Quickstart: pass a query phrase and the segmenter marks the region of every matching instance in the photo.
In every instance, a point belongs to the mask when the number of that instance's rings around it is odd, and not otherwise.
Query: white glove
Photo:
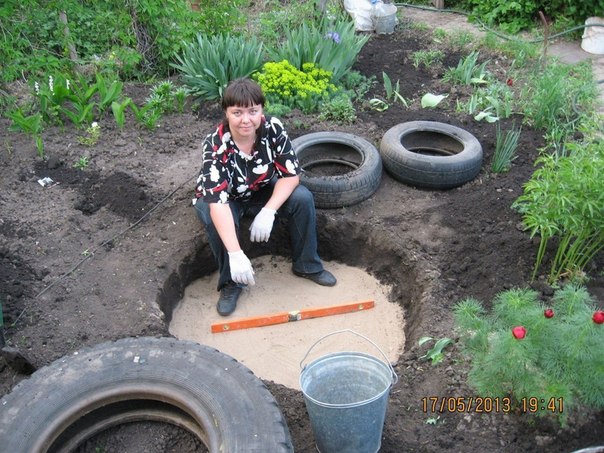
[[[270,235],[273,225],[275,217],[276,211],[265,207],[256,215],[250,227],[251,235],[250,237],[252,242],[258,242],[262,241],[267,242],[269,239]]]
[[[229,263],[231,275],[231,279],[236,283],[250,285],[254,285],[255,281],[253,277],[254,273],[251,262],[242,250],[235,252],[228,252],[229,258]]]

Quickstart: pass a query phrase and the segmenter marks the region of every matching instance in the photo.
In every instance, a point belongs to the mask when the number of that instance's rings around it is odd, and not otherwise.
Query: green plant
[[[159,110],[163,113],[169,113],[175,110],[181,113],[184,111],[184,106],[188,92],[187,88],[181,87],[176,88],[170,80],[167,80],[156,83],[151,89],[150,95],[145,102],[152,105],[153,109]]]
[[[434,40],[438,43],[442,43],[447,37],[447,31],[441,28],[435,28],[432,32]]]
[[[566,18],[571,19],[571,23],[582,23],[586,17],[595,16],[600,16],[604,14],[604,5],[599,2],[576,2],[565,0],[554,0],[547,2],[535,0],[520,0],[511,2],[504,0],[463,0],[460,6],[465,10],[471,12],[473,17],[491,26],[496,25],[509,34],[515,34],[524,29],[532,29],[535,25],[535,18],[540,10],[548,17],[556,17],[556,23],[559,19]]]
[[[304,23],[299,27],[285,32],[285,38],[281,46],[269,52],[271,60],[276,61],[286,60],[296,68],[302,70],[303,64],[312,63],[319,67],[332,73],[332,82],[336,83],[348,72],[356,60],[359,53],[368,40],[369,36],[356,34],[353,21],[339,19],[332,23],[326,16],[317,25]]]
[[[38,154],[40,158],[44,158],[44,147],[42,138],[43,124],[43,118],[40,112],[26,116],[21,109],[19,109],[6,113],[7,117],[12,120],[12,123],[8,130],[15,131],[21,131],[32,136],[34,138]]]
[[[98,106],[99,114],[103,114],[111,105],[115,101],[121,98],[123,87],[123,82],[114,79],[110,82],[103,76],[99,72],[96,75],[96,85],[99,98]]]
[[[237,78],[249,76],[262,66],[262,45],[254,37],[248,38],[223,35],[209,37],[199,34],[195,42],[184,45],[182,54],[176,56],[178,63],[171,65],[181,72],[183,82],[189,89],[192,94],[204,100],[215,100],[221,98],[223,91],[229,82]]]
[[[539,300],[537,292],[529,289],[515,289],[502,292],[495,297],[491,311],[487,312],[482,303],[470,297],[457,303],[454,308],[455,325],[460,335],[460,343],[465,354],[470,358],[471,364],[468,380],[481,396],[490,397],[510,398],[518,409],[524,413],[533,413],[543,416],[550,413],[563,422],[573,408],[583,405],[601,409],[604,405],[604,357],[601,346],[604,339],[604,327],[600,323],[593,301],[585,288],[577,285],[567,285],[555,293],[550,304],[545,305]]]
[[[436,425],[440,419],[440,416],[435,416],[437,417],[431,417],[427,418],[425,423],[431,425]],[[444,424],[444,421],[443,422]]]
[[[112,102],[111,107],[112,112],[117,125],[121,129],[123,129],[125,124],[125,112],[127,107],[133,105],[132,99],[128,98],[124,98],[121,102],[117,101]]]
[[[81,156],[78,160],[73,166],[73,167],[81,170],[86,169],[89,165],[90,163],[89,158],[85,156]]]
[[[491,168],[494,173],[500,173],[508,171],[511,165],[511,163],[516,157],[516,152],[522,128],[518,129],[513,128],[502,134],[500,123],[497,123],[496,130],[496,143],[495,150],[491,164]]]
[[[93,57],[91,63],[94,67],[96,73],[100,73],[109,77],[116,76],[123,80],[130,80],[138,78],[142,76],[140,66],[143,61],[143,55],[136,50],[128,46],[113,46],[110,51],[106,52],[100,57]]]
[[[70,99],[70,81],[64,74],[56,74],[54,75],[49,75],[46,83],[41,84],[37,81],[34,82],[34,91],[38,104],[38,108],[44,121],[50,123],[61,123],[60,112],[61,107]]]
[[[312,63],[305,63],[301,71],[286,61],[276,62],[269,62],[264,64],[261,71],[252,76],[261,86],[268,101],[275,104],[281,104],[300,109],[306,113],[315,111],[321,102],[327,100],[337,92],[337,87],[331,83],[331,73],[317,67]]]
[[[90,123],[93,117],[93,110],[95,106],[95,103],[85,104],[81,104],[77,102],[70,102],[69,108],[65,106],[61,106],[59,109],[60,114],[67,117],[72,123],[78,126],[84,123]]]
[[[187,95],[188,97],[188,90],[184,87],[177,87],[173,92],[173,96],[176,106],[176,111],[179,113],[183,113],[184,111]]]
[[[343,124],[353,124],[356,120],[356,111],[349,97],[341,95],[321,104],[319,110],[319,119],[324,120],[331,120]]]
[[[421,104],[422,108],[433,108],[439,105],[444,99],[448,97],[448,95],[436,95],[431,93],[427,93],[422,96],[421,100]]]
[[[93,122],[86,130],[86,135],[82,137],[79,137],[79,142],[84,145],[89,146],[94,146],[98,141],[100,137],[100,127],[97,122]]]
[[[422,65],[427,68],[429,68],[437,64],[440,64],[444,58],[444,52],[440,50],[421,50],[413,53],[412,56],[413,65],[417,70]]]
[[[389,108],[389,104],[383,100],[379,98],[373,98],[369,100],[369,104],[372,109],[379,111],[384,111],[388,109]]]
[[[264,11],[260,12],[257,16],[249,18],[250,32],[261,40],[267,48],[275,48],[279,46],[286,32],[296,28],[309,21],[313,22],[318,20],[318,10],[314,1],[302,2],[290,2],[284,3],[278,0],[265,0],[263,3],[264,7]]]
[[[524,193],[512,204],[523,216],[523,222],[532,236],[539,235],[540,242],[533,274],[534,279],[542,263],[549,241],[557,236],[557,250],[551,264],[548,280],[553,283],[564,274],[581,272],[604,246],[604,177],[604,143],[597,139],[580,143],[573,142],[566,145],[569,151],[567,156],[543,155],[536,162],[539,166],[524,187]]]
[[[127,104],[131,109],[135,115],[138,124],[142,125],[148,129],[155,129],[160,118],[161,118],[162,114],[161,110],[154,108],[154,104],[148,103],[145,104],[141,107],[139,107],[132,101]]]
[[[422,356],[419,358],[422,359],[431,360],[432,365],[435,365],[441,362],[444,358],[444,354],[443,352],[444,348],[453,343],[452,339],[446,337],[438,339],[430,349]],[[419,339],[418,344],[420,346],[430,341],[435,340],[435,338],[429,336],[425,336]]]
[[[489,110],[493,111],[493,115],[499,118],[509,118],[513,113],[515,102],[514,94],[509,85],[498,81],[490,81],[486,87],[480,87],[472,94],[471,99],[468,105],[469,109],[468,113],[473,114],[478,110]]]
[[[354,70],[349,71],[340,79],[339,84],[348,95],[352,102],[358,102],[362,100],[369,91],[375,82],[375,76],[367,77],[363,75],[359,72]]]
[[[156,83],[151,89],[151,93],[146,102],[153,104],[155,108],[161,109],[163,113],[171,112],[174,108],[174,86],[170,79]]]
[[[292,107],[290,106],[278,103],[267,102],[265,106],[264,110],[267,114],[278,117],[284,117],[292,111]]]
[[[443,77],[443,81],[452,83],[465,85],[476,84],[485,82],[485,78],[488,74],[486,68],[488,61],[485,61],[479,64],[478,62],[479,56],[479,52],[473,51],[466,58],[461,58],[456,68],[451,67],[446,70]]]
[[[392,101],[399,101],[408,108],[408,103],[405,99],[400,93],[400,81],[397,80],[396,85],[393,86],[392,82],[389,76],[384,72],[382,73],[386,95],[386,99]]]
[[[462,49],[469,45],[473,44],[476,40],[475,34],[469,31],[459,29],[461,30],[456,30],[450,33],[449,38],[449,45],[455,48]]]
[[[552,62],[544,68],[533,68],[527,77],[526,83],[521,92],[521,99],[522,109],[527,122],[537,128],[542,128],[548,133],[555,132],[550,136],[557,140],[551,145],[560,150],[563,143],[572,137],[579,126],[593,111],[593,102],[597,95],[597,91],[593,79],[593,73],[589,64],[568,65],[556,62]]]

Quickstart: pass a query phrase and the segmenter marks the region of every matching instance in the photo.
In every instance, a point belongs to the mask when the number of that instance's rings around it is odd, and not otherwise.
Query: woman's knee
[[[300,184],[296,188],[293,192],[288,201],[293,205],[308,206],[314,206],[314,198],[312,192],[306,187]]]

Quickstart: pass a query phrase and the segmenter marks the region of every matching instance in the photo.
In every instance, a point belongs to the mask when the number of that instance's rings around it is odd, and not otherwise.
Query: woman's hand
[[[256,216],[253,221],[250,227],[251,235],[250,237],[252,242],[268,242],[273,225],[276,211],[272,209],[264,207]]]
[[[248,285],[254,285],[255,281],[253,277],[254,273],[251,262],[242,250],[235,252],[228,252],[229,258],[229,263],[231,275],[231,279],[236,283]]]

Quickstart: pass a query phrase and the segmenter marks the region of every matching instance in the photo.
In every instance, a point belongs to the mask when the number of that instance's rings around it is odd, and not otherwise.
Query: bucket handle
[[[300,362],[300,368],[304,369],[306,367],[302,365],[312,350],[319,343],[325,339],[331,336],[342,333],[348,332],[353,334],[364,339],[373,345],[381,354],[388,366],[393,377],[392,386],[398,382],[398,377],[392,365],[388,359],[386,355],[378,345],[370,339],[363,335],[350,329],[345,329],[343,330],[335,331],[325,335],[320,338],[309,348],[304,356]]]

